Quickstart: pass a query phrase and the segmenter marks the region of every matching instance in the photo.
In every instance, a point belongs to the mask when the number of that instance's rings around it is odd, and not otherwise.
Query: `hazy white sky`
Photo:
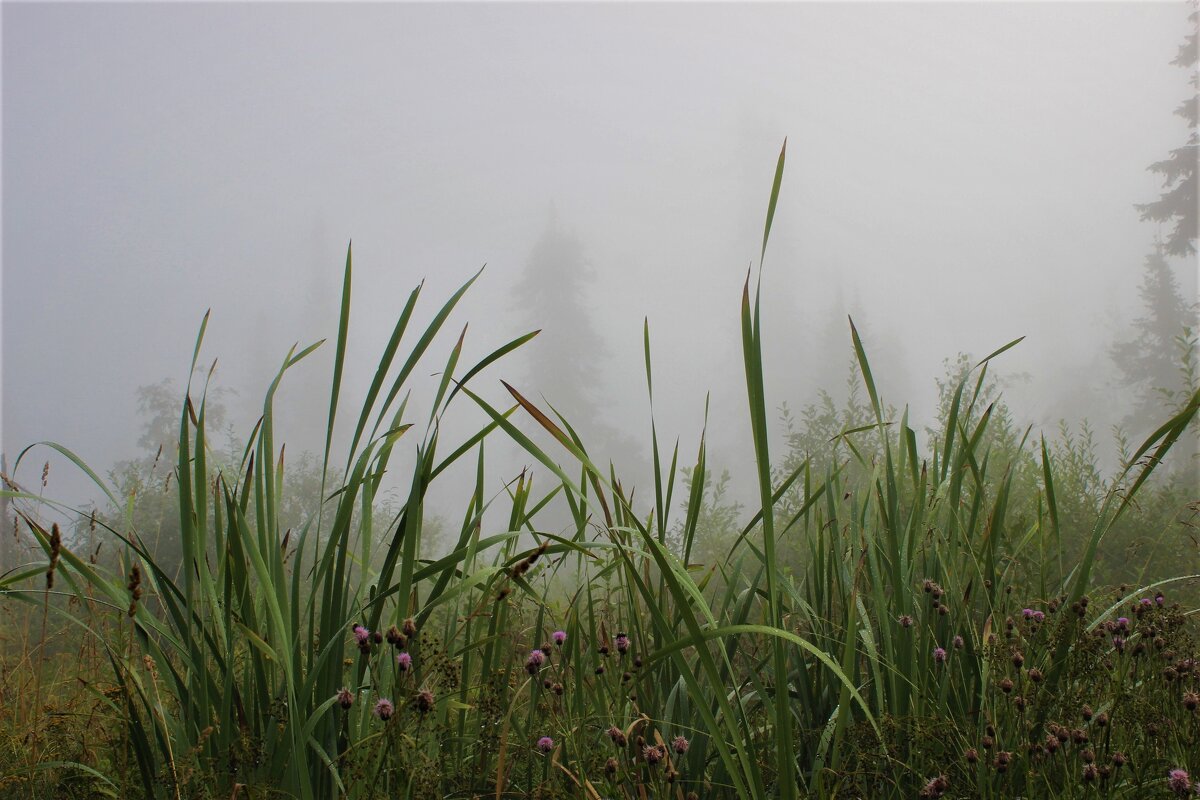
[[[1145,168],[1184,141],[1183,123],[1171,113],[1188,92],[1185,71],[1168,64],[1188,30],[1185,3],[566,5],[5,4],[3,22],[3,449],[10,455],[38,438],[66,442],[98,467],[137,454],[136,387],[169,377],[183,382],[201,314],[213,308],[206,353],[220,358],[219,382],[240,392],[235,417],[249,422],[274,369],[292,342],[332,336],[345,242],[355,240],[356,287],[349,402],[366,384],[406,293],[425,276],[427,297],[441,299],[486,261],[490,266],[462,307],[474,356],[526,329],[509,292],[552,209],[584,241],[597,272],[593,302],[610,351],[604,368],[614,417],[644,429],[640,321],[649,316],[656,352],[656,397],[669,439],[680,433],[691,453],[707,389],[713,391],[713,447],[735,466],[747,439],[737,315],[741,283],[757,250],[776,154],[788,136],[788,167],[767,261],[765,311],[772,401],[808,399],[826,353],[814,352],[816,334],[850,309],[865,331],[888,399],[928,414],[941,361],[961,350],[979,356],[1022,334],[1028,340],[998,365],[1005,372],[1029,372],[1034,383],[1019,390],[1031,423],[1047,424],[1091,397],[1100,416],[1110,404],[1097,370],[1120,323],[1136,314],[1136,289],[1155,228],[1139,221],[1132,204],[1157,198],[1159,183]],[[317,358],[290,382],[296,447],[316,447],[328,363]],[[1196,296],[1195,265],[1177,265],[1187,293]],[[516,361],[480,386],[522,374]]]

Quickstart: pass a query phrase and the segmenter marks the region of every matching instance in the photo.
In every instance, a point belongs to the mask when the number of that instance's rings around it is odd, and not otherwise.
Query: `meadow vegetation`
[[[755,447],[758,498],[751,508],[728,501],[730,476],[708,464],[703,420],[694,449],[664,448],[651,424],[652,483],[634,494],[597,445],[578,438],[571,421],[527,399],[534,392],[475,378],[536,334],[506,342],[476,364],[460,364],[463,339],[440,356],[430,347],[475,279],[460,287],[421,330],[412,327],[421,289],[413,290],[385,346],[344,450],[334,448],[350,319],[352,263],[347,253],[323,455],[304,464],[286,461],[272,408],[289,370],[319,345],[287,353],[266,395],[258,424],[238,448],[220,446],[219,398],[192,384],[176,409],[176,450],[105,481],[64,446],[46,443],[90,476],[107,505],[77,513],[8,478],[6,534],[32,546],[0,575],[0,797],[241,798],[659,798],[1172,797],[1200,791],[1200,656],[1195,639],[1197,496],[1191,455],[1196,429],[1200,392],[1178,397],[1144,440],[1130,445],[1118,474],[1103,476],[1087,426],[1037,433],[1016,423],[989,371],[1012,342],[981,360],[950,363],[935,424],[919,437],[905,409],[880,397],[858,331],[848,326],[856,360],[844,403],[828,396],[778,420],[764,390],[759,285],[748,278],[740,303],[748,419],[736,421]],[[432,548],[427,491],[451,465],[471,465],[476,484]],[[489,494],[488,445],[500,438],[517,443],[536,465]],[[488,422],[467,437],[446,442],[439,421],[451,402],[474,405]],[[440,374],[432,405],[419,414],[406,400],[416,370]],[[416,453],[398,501],[380,496],[385,474],[395,481],[399,447]],[[780,152],[759,258],[765,255],[785,162]],[[652,420],[655,388],[647,323],[644,374]],[[555,507],[570,513],[568,530],[541,523]],[[535,441],[516,421],[531,418],[549,437]],[[779,453],[767,428],[777,420],[787,433]],[[190,374],[201,362],[202,324]]]

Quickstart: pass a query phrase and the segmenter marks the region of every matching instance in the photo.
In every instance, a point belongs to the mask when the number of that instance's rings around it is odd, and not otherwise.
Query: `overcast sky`
[[[237,391],[230,410],[246,433],[273,372],[291,344],[333,335],[345,247],[353,237],[356,285],[347,402],[361,395],[408,291],[424,278],[429,306],[488,263],[453,329],[470,320],[468,351],[475,358],[527,328],[532,315],[509,292],[551,213],[580,237],[596,270],[592,300],[609,351],[601,363],[612,422],[646,431],[640,324],[650,317],[662,438],[680,435],[691,454],[709,389],[714,458],[735,468],[744,462],[748,429],[738,327],[741,282],[757,254],[776,155],[788,136],[788,163],[763,281],[771,404],[809,400],[825,353],[813,352],[820,331],[849,311],[864,328],[886,399],[928,416],[942,360],[964,350],[978,357],[1021,335],[1029,338],[996,367],[1031,379],[1012,388],[1021,421],[1050,426],[1064,413],[1112,413],[1105,351],[1137,309],[1136,288],[1156,231],[1132,207],[1158,197],[1159,182],[1145,167],[1182,144],[1187,132],[1172,112],[1188,92],[1186,71],[1168,64],[1188,31],[1185,3],[589,5],[4,4],[3,15],[3,448],[9,457],[39,438],[65,442],[98,468],[138,454],[137,387],[167,378],[183,383],[201,315],[212,307],[206,355],[220,358],[217,383]],[[331,348],[285,383],[286,439],[297,447],[318,447]],[[520,379],[520,359],[486,374],[478,386],[499,403],[498,378]],[[1187,296],[1196,298],[1196,265],[1176,263]],[[62,493],[82,491],[55,467]]]

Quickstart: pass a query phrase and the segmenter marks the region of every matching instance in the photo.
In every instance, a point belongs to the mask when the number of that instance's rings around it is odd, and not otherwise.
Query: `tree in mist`
[[[1188,136],[1185,145],[1170,152],[1167,159],[1152,164],[1148,169],[1162,176],[1164,190],[1157,201],[1136,206],[1143,220],[1175,224],[1164,245],[1165,254],[1172,256],[1185,257],[1196,253],[1195,243],[1198,223],[1197,191],[1198,155],[1200,148],[1200,73],[1196,70],[1200,57],[1200,47],[1197,36],[1197,26],[1200,22],[1200,12],[1193,10],[1189,17],[1191,31],[1171,63],[1189,70],[1192,94],[1173,112],[1187,122]]]
[[[601,391],[605,384],[604,363],[607,349],[593,322],[593,306],[587,296],[587,287],[595,280],[595,272],[578,237],[564,228],[553,213],[546,228],[530,253],[523,276],[513,287],[515,306],[523,311],[525,325],[543,330],[527,351],[530,359],[527,376],[532,397],[540,395],[567,419],[590,449],[602,444],[602,451],[594,454],[607,459],[629,454],[631,444],[601,418]]]
[[[143,426],[137,442],[142,451],[137,457],[116,463],[109,471],[109,481],[117,497],[129,504],[126,524],[124,508],[97,509],[97,515],[118,530],[131,532],[144,544],[160,566],[172,574],[182,561],[182,536],[180,526],[176,471],[182,394],[170,379],[138,388],[138,403]],[[286,490],[280,495],[279,529],[298,528],[317,512],[321,485],[321,460],[307,451],[286,460],[283,475]],[[221,472],[231,485],[236,481],[242,455],[242,447],[231,428],[226,426],[227,414],[223,399],[228,392],[218,387],[209,389],[205,405],[205,428],[209,446],[208,457],[211,481]],[[92,550],[97,546],[95,525],[88,520],[81,520],[76,536]],[[220,443],[218,432],[224,432],[224,444]]]
[[[1113,344],[1110,354],[1120,374],[1120,383],[1136,392],[1135,403],[1126,420],[1137,433],[1155,427],[1183,393],[1188,393],[1196,374],[1194,332],[1196,324],[1195,307],[1189,307],[1181,295],[1177,280],[1166,257],[1168,245],[1158,242],[1153,252],[1146,257],[1139,294],[1144,313],[1134,321],[1129,336]]]

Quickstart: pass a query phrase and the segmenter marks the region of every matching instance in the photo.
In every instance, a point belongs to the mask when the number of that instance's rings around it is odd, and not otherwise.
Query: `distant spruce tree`
[[[583,424],[597,417],[596,366],[604,351],[604,345],[594,326],[585,290],[596,276],[578,237],[561,226],[553,213],[547,225],[528,257],[523,275],[513,288],[516,306],[522,309],[527,323],[543,331],[529,349],[528,389],[536,396],[541,394],[573,424]]]
[[[1178,283],[1166,256],[1169,244],[1158,242],[1145,261],[1142,283],[1139,291],[1144,313],[1134,321],[1129,336],[1114,343],[1110,351],[1112,359],[1120,374],[1120,383],[1136,392],[1134,406],[1126,420],[1134,432],[1145,432],[1164,420],[1167,412],[1189,388],[1188,384],[1194,379],[1196,307],[1188,304],[1181,295]]]
[[[565,228],[552,211],[546,227],[531,250],[522,276],[512,287],[514,306],[520,310],[526,325],[543,331],[526,350],[528,384],[520,389],[530,400],[541,405],[542,398],[566,418],[602,467],[609,459],[629,467],[634,448],[630,440],[603,420],[603,388],[606,384],[605,367],[607,348],[594,323],[595,308],[586,291],[596,278],[596,271],[587,257],[583,243],[574,233]]]
[[[1192,93],[1173,113],[1187,121],[1188,135],[1185,145],[1170,152],[1167,159],[1152,164],[1148,169],[1162,176],[1164,191],[1157,201],[1136,206],[1143,220],[1175,224],[1163,247],[1168,256],[1185,257],[1195,255],[1198,223],[1197,189],[1198,171],[1198,154],[1200,150],[1200,73],[1197,69],[1200,53],[1197,31],[1200,15],[1193,0],[1193,10],[1189,17],[1190,32],[1171,63],[1189,70]]]

